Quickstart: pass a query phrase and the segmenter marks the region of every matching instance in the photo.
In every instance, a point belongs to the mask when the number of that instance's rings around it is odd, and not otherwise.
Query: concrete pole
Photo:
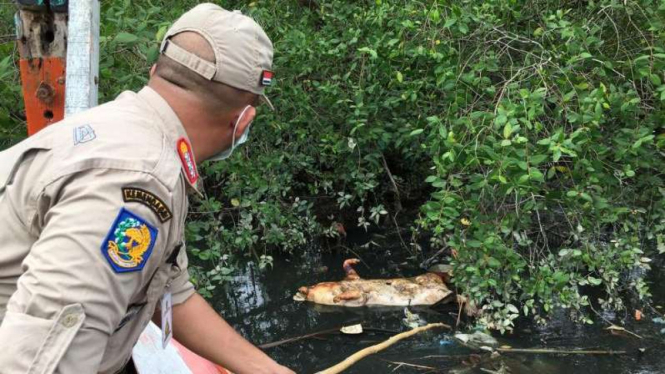
[[[68,40],[66,62],[66,83],[65,106],[65,117],[80,112],[97,105],[98,99],[99,65],[99,41],[100,7],[99,0],[69,0]]]

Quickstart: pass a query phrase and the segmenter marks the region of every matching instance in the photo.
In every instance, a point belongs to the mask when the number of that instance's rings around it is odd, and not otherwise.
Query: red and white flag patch
[[[265,70],[262,71],[261,80],[261,85],[266,86],[270,86],[272,83],[272,79],[274,75],[275,74],[271,71]]]

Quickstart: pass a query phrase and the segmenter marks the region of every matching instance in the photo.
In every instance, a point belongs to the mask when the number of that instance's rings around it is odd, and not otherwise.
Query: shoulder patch
[[[79,126],[74,129],[74,145],[76,145],[94,140],[97,137],[93,129],[90,125],[86,124],[86,125]]]
[[[195,185],[199,177],[195,163],[192,151],[191,146],[187,140],[183,137],[177,141],[177,152],[180,158],[183,167],[186,173],[187,178],[192,185]]]
[[[119,213],[102,244],[101,248],[102,252],[115,272],[119,273],[143,270],[144,266],[151,254],[158,234],[158,230],[143,219],[125,208],[121,208]]]
[[[123,200],[126,202],[135,202],[143,204],[152,210],[158,217],[161,223],[165,223],[172,218],[172,213],[165,203],[160,198],[148,191],[134,187],[123,187],[122,190]]]

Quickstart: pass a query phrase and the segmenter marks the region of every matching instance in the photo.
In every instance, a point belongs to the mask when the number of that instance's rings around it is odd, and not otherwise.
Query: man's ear
[[[248,106],[241,118],[239,118],[235,136],[237,140],[245,131],[247,126],[252,122],[255,117],[256,113],[256,109],[252,106]]]
[[[153,76],[156,69],[156,64],[153,64],[150,69],[150,70],[149,74],[151,78]]]

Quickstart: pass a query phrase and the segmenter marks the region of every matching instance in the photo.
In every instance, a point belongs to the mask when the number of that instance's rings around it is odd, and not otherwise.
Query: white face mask
[[[232,139],[232,143],[231,147],[209,158],[208,160],[213,161],[217,161],[226,159],[232,155],[234,149],[238,146],[246,142],[248,138],[251,122],[246,126],[245,130],[238,140],[236,142],[235,136],[238,125],[243,118],[246,112],[251,106],[248,105],[244,108],[239,117],[234,127]]]

